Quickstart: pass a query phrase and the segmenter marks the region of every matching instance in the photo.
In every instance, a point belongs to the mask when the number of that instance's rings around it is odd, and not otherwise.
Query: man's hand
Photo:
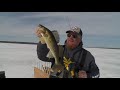
[[[87,78],[87,74],[86,71],[80,70],[78,73],[78,78]]]
[[[40,28],[37,27],[36,30],[36,34],[38,37],[42,37]]]
[[[39,40],[40,40],[42,44],[45,44],[45,40],[43,38],[41,34],[42,32],[40,28],[36,28],[36,34],[38,38],[39,36]]]

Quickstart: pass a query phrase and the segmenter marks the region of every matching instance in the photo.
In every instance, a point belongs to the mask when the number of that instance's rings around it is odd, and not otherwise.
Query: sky
[[[66,35],[65,31],[70,29],[70,27],[72,27],[77,26],[81,28],[84,34],[83,33],[84,37],[86,35],[103,36],[120,36],[120,12],[0,12],[0,42],[1,40],[22,41],[35,42],[39,39],[35,36],[35,30],[39,23],[45,26],[51,30],[57,30],[61,36],[64,35]]]

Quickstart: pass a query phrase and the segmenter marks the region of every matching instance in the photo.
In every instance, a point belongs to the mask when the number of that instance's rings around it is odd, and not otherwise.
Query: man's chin
[[[67,45],[68,49],[72,49],[75,48],[74,45]]]

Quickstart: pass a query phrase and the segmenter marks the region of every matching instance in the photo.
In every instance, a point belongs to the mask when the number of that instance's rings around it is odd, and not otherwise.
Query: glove
[[[45,44],[45,41],[41,34],[41,32],[40,28],[37,28],[36,30],[36,34],[39,39],[39,41],[43,44]]]

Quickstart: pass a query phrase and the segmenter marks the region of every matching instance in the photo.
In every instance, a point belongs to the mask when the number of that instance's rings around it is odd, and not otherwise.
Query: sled
[[[36,67],[34,67],[34,78],[49,78],[50,74],[50,68],[49,68],[46,70],[42,70]]]

